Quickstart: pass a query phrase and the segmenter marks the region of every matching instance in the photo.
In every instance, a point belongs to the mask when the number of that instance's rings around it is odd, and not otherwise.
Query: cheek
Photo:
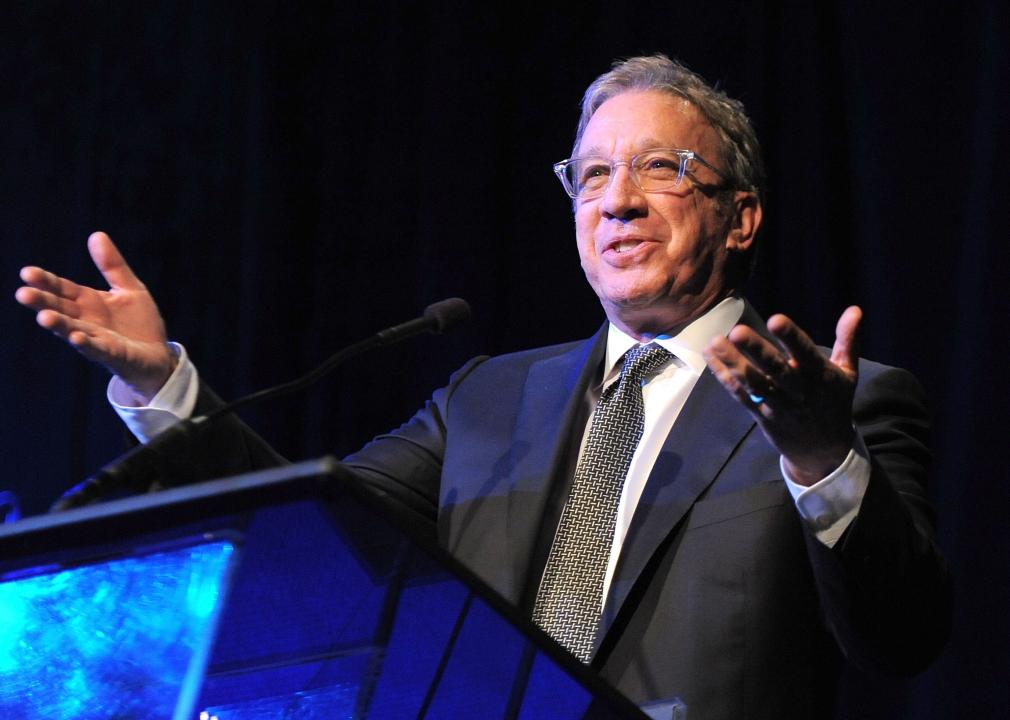
[[[595,244],[594,240],[597,223],[593,216],[594,214],[585,210],[576,212],[575,219],[575,233],[576,241],[579,253],[583,260],[587,258],[595,255]]]
[[[721,237],[721,228],[717,218],[709,207],[699,205],[696,201],[683,207],[670,208],[663,215],[665,223],[670,233],[671,241],[667,248],[667,253],[671,260],[693,264],[704,260],[722,247],[724,241]]]

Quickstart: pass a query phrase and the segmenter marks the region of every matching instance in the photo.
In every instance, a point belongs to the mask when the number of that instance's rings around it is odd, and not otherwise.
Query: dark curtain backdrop
[[[849,711],[854,717],[999,718],[1006,717],[1010,602],[1007,462],[1007,232],[1010,27],[1003,1],[950,3],[753,2],[544,4],[536,9],[493,3],[83,2],[23,1],[0,8],[3,279],[0,438],[6,472],[0,487],[17,491],[27,513],[41,513],[53,497],[123,450],[123,431],[103,400],[107,376],[41,330],[12,299],[20,266],[35,263],[90,283],[101,282],[86,253],[85,238],[95,228],[108,231],[158,298],[172,337],[184,342],[203,374],[225,398],[301,374],[342,344],[414,315],[432,300],[457,294],[471,301],[476,319],[466,330],[444,338],[428,338],[354,362],[311,392],[244,415],[292,459],[346,452],[403,420],[466,358],[587,336],[603,318],[578,266],[569,205],[549,166],[569,153],[581,90],[616,57],[660,51],[677,57],[748,104],[764,146],[771,176],[760,260],[749,294],[762,312],[788,311],[822,343],[831,344],[836,316],[853,301],[866,309],[864,355],[912,369],[929,389],[935,411],[935,499],[942,542],[956,575],[955,635],[939,663],[904,688],[878,688],[882,701],[855,692]]]

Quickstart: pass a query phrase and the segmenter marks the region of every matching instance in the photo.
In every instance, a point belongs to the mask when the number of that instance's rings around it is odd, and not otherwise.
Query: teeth
[[[639,243],[632,241],[622,241],[614,246],[615,251],[618,253],[622,253],[635,247]]]

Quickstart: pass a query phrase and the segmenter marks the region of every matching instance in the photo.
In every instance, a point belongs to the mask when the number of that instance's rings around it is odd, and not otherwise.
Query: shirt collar
[[[701,374],[707,366],[702,353],[705,346],[713,337],[727,335],[743,314],[745,303],[740,297],[732,296],[723,300],[689,324],[674,336],[659,335],[653,341],[670,352],[697,375]],[[611,323],[609,324],[605,364],[606,371],[603,378],[604,384],[620,373],[620,364],[625,353],[640,342],[628,335]]]

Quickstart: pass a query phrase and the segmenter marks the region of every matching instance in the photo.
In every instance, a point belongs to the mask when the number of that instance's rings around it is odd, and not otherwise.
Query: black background
[[[0,307],[4,488],[18,492],[26,513],[40,513],[57,494],[123,450],[123,431],[104,401],[106,374],[45,333],[12,301],[20,266],[34,263],[88,283],[101,283],[84,247],[90,230],[107,230],[158,299],[172,337],[183,342],[205,377],[227,399],[289,378],[310,368],[339,346],[417,314],[435,299],[457,294],[472,302],[476,319],[466,330],[354,361],[311,393],[244,413],[248,421],[292,459],[347,452],[406,418],[466,358],[583,337],[596,330],[603,316],[578,267],[569,204],[549,166],[569,154],[581,91],[616,58],[658,51],[675,56],[746,103],[762,140],[770,175],[759,265],[748,294],[762,312],[787,311],[824,344],[831,344],[835,320],[847,303],[866,309],[863,355],[914,370],[929,390],[935,413],[933,500],[956,586],[955,634],[945,655],[921,678],[878,701],[851,700],[853,717],[996,718],[1006,714],[1010,607],[1007,444],[1008,273],[1006,241],[1010,24],[1003,3],[670,2],[549,4],[530,11],[493,3],[365,3],[37,2],[4,3],[0,13],[0,194],[5,302]]]

